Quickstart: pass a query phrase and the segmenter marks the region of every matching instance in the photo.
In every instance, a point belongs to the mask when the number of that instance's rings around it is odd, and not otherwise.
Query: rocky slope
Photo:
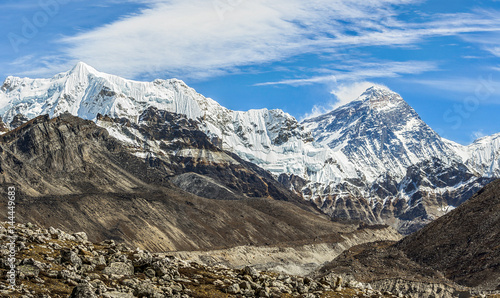
[[[92,122],[66,114],[50,119],[45,116],[37,117],[0,137],[0,181],[3,186],[14,185],[18,191],[16,199],[18,221],[29,221],[46,226],[52,225],[72,231],[87,230],[91,240],[115,239],[135,247],[147,248],[153,251],[212,249],[251,244],[260,245],[299,240],[310,240],[316,237],[339,238],[338,232],[354,231],[358,226],[335,223],[285,189],[266,172],[230,153],[218,149],[192,123],[181,116],[150,109],[143,114],[142,121],[150,121],[150,142],[156,141],[165,153],[157,156],[143,156],[109,135],[107,130],[99,127]],[[196,195],[182,190],[188,172],[196,173],[198,178],[211,183],[196,185]],[[1,202],[2,217],[7,215],[6,202]],[[154,128],[155,117],[162,117],[160,127]],[[222,197],[214,196],[214,189],[219,190]],[[142,129],[131,124],[130,129]],[[175,186],[170,179],[181,186]]]
[[[135,149],[138,156],[160,155],[163,149],[149,139],[151,134],[144,126],[150,125],[140,117],[150,107],[184,115],[191,120],[197,121],[198,128],[207,135],[211,143],[269,171],[292,191],[304,199],[313,202],[327,214],[336,219],[361,220],[371,223],[387,223],[404,233],[410,233],[454,208],[500,174],[500,135],[482,138],[469,146],[463,146],[444,139],[437,135],[399,95],[385,88],[371,87],[356,100],[327,114],[300,123],[294,118],[280,110],[253,110],[242,112],[226,109],[213,100],[202,96],[179,80],[156,80],[152,82],[136,82],[100,72],[83,63],[78,63],[73,69],[49,79],[35,79],[8,77],[0,89],[0,115],[11,129],[23,121],[44,114],[55,116],[65,112],[93,121],[108,129],[109,133]],[[176,183],[185,188],[199,178],[190,176]],[[121,121],[101,121],[106,117],[101,114]],[[214,185],[211,180],[202,183]],[[132,123],[136,128],[127,129]]]
[[[320,279],[258,271],[254,268],[247,266],[241,269],[233,269],[223,266],[208,266],[193,262],[184,261],[169,254],[153,253],[139,249],[133,250],[112,240],[95,243],[88,242],[85,233],[68,234],[56,228],[45,229],[29,224],[18,224],[9,231],[5,228],[8,224],[2,223],[0,227],[1,258],[0,271],[2,277],[8,275],[11,265],[16,266],[14,291],[10,288],[11,284],[4,277],[0,281],[0,296],[5,297],[51,297],[92,298],[103,297],[107,298],[160,297],[196,297],[200,298],[225,297],[391,297],[398,297],[392,293],[356,287],[358,285],[335,276]],[[16,258],[13,263],[9,262],[9,252],[5,245],[12,236],[16,237],[15,245],[17,249]]]
[[[403,252],[394,247],[395,242],[386,241],[382,241],[355,246],[345,251],[333,261],[329,262],[313,275],[317,278],[324,278],[330,275],[341,276],[345,280],[351,280],[359,283],[365,286],[370,285],[373,289],[390,291],[410,297],[458,297],[460,293],[472,293],[472,290],[457,284],[447,279],[439,272],[410,260]]]
[[[395,246],[407,254],[409,258],[421,264],[442,272],[448,278],[458,283],[471,287],[479,287],[484,289],[500,291],[500,179],[488,185],[463,204],[453,211],[437,220],[416,233],[408,236]]]
[[[415,233],[406,237],[398,242],[377,242],[351,247],[334,260],[321,268],[314,276],[321,277],[331,274],[342,275],[345,279],[350,278],[363,283],[368,283],[375,289],[402,290],[412,297],[432,296],[439,297],[455,297],[461,295],[479,294],[500,295],[500,257],[499,252],[500,242],[500,179],[488,185],[459,207]]]

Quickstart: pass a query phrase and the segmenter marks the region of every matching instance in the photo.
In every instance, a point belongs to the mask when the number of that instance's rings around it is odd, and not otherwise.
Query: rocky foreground
[[[1,250],[1,267],[0,296],[5,297],[398,297],[398,295],[386,292],[376,291],[352,280],[346,280],[340,276],[330,275],[319,279],[266,272],[260,272],[249,266],[239,269],[233,269],[223,266],[207,266],[193,262],[189,263],[169,255],[160,253],[151,253],[138,249],[134,250],[110,240],[99,243],[88,242],[86,233],[69,234],[55,228],[43,229],[30,224],[17,224],[11,234],[5,223],[0,226]],[[11,291],[8,279],[11,266],[9,245],[12,234],[15,238],[16,251],[14,263],[16,270],[15,291]]]

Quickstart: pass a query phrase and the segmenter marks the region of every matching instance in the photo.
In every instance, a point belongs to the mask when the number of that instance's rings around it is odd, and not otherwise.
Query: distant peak
[[[369,88],[361,95],[359,99],[365,103],[369,103],[370,107],[377,109],[389,105],[398,105],[404,103],[404,101],[401,96],[397,93],[384,86],[376,85],[378,86],[373,86]]]
[[[398,95],[397,93],[391,90],[387,87],[380,85],[374,85],[365,90],[361,96],[378,96],[382,95],[393,94]]]
[[[96,73],[97,71],[96,69],[85,63],[80,61],[70,70],[70,73],[80,73],[84,72],[89,73]]]

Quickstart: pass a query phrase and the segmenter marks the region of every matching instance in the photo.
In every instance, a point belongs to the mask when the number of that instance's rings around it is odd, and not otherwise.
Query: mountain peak
[[[98,71],[96,69],[89,65],[85,63],[80,61],[67,73],[72,74],[83,74],[98,73]]]
[[[365,91],[359,98],[362,102],[368,104],[373,109],[381,109],[387,107],[396,106],[400,104],[405,102],[399,94],[393,91],[386,87],[382,86],[372,86]]]

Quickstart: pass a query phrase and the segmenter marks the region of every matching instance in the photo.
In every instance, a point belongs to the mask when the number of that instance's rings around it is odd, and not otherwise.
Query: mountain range
[[[291,197],[310,202],[335,220],[361,220],[372,224],[381,223],[390,224],[403,233],[411,233],[460,205],[485,185],[500,176],[500,134],[484,137],[466,147],[441,137],[426,124],[401,96],[384,87],[375,86],[368,89],[355,100],[329,113],[300,122],[284,111],[262,109],[243,112],[229,110],[212,99],[203,96],[178,79],[138,82],[103,73],[83,63],[79,63],[72,69],[48,79],[36,79],[8,77],[0,88],[0,112],[3,122],[0,129],[5,132],[41,115],[60,116],[66,113],[94,122],[119,141],[120,145],[150,166],[163,168],[163,176],[185,175],[169,182],[192,193],[200,178],[190,172],[207,165],[216,165],[227,169],[202,183],[216,187],[216,197],[254,196],[259,197]],[[238,172],[238,183],[231,182],[232,173],[243,163],[255,170],[262,179],[246,178],[241,181],[243,171]],[[190,138],[171,128],[187,126]],[[177,158],[182,160],[182,171],[175,166]],[[33,192],[39,194],[46,190],[35,189],[30,186]],[[262,187],[251,186],[261,180]],[[188,160],[201,160],[201,163],[189,163]]]

